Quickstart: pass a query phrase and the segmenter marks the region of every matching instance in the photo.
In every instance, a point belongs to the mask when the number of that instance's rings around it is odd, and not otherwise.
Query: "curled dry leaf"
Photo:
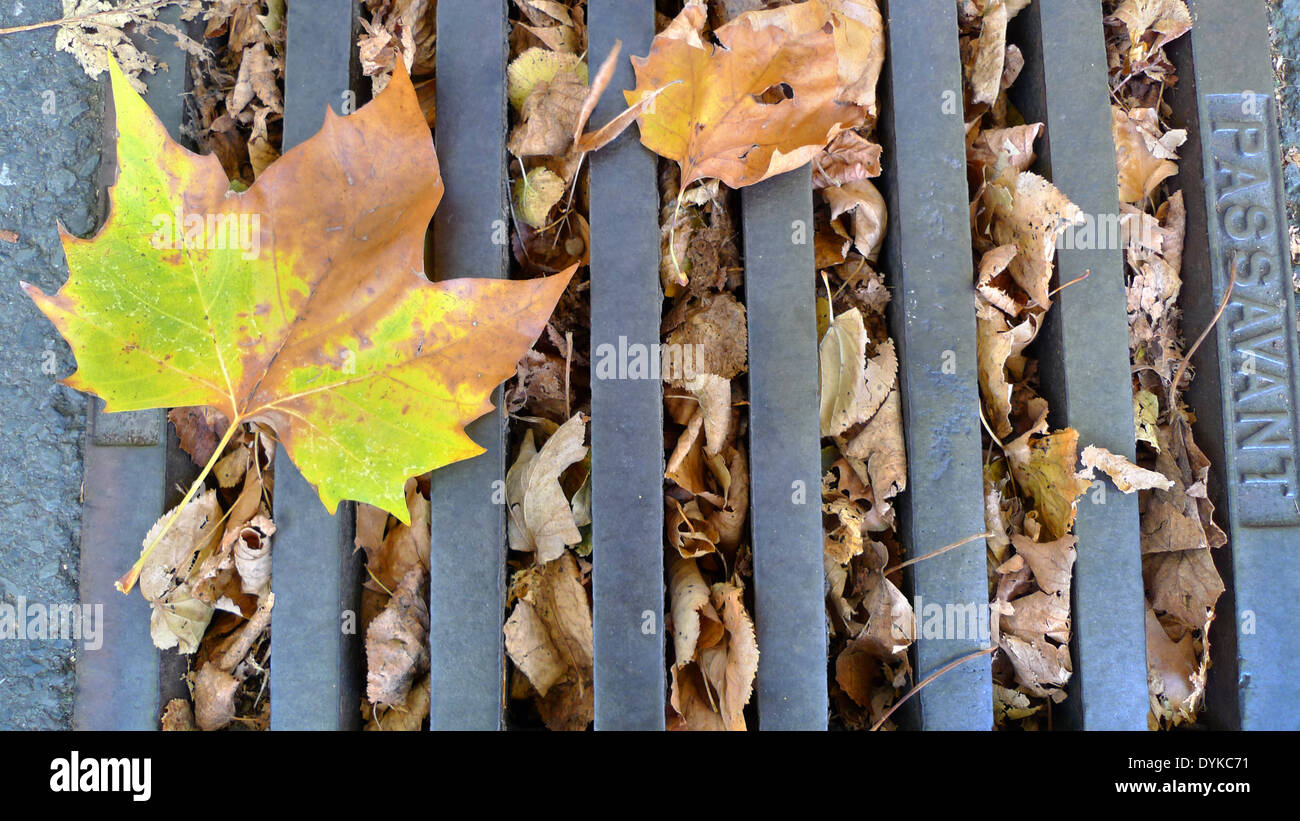
[[[258,515],[249,521],[237,531],[233,549],[234,565],[241,579],[241,588],[244,593],[251,595],[262,595],[270,590],[271,570],[271,551],[272,537],[276,529],[274,523],[265,515]]]
[[[870,262],[875,263],[884,240],[887,224],[887,208],[883,197],[869,180],[862,180],[822,188],[821,193],[829,206],[832,220],[836,220],[843,214],[850,214],[852,230],[850,237],[854,248]],[[843,231],[838,222],[832,222],[832,227],[839,233]]]
[[[1167,490],[1173,486],[1174,482],[1159,472],[1143,469],[1133,464],[1123,457],[1113,453],[1106,449],[1090,445],[1084,448],[1080,459],[1086,470],[1078,472],[1081,479],[1094,479],[1094,469],[1100,469],[1111,477],[1118,489],[1125,493],[1156,488]]]
[[[371,622],[366,631],[365,643],[367,662],[367,698],[371,703],[393,706],[405,706],[412,686],[429,669],[429,616],[427,604],[427,578],[422,569],[413,568],[403,577],[383,611]]]
[[[860,181],[879,176],[882,172],[881,164],[882,146],[867,139],[854,130],[846,130],[837,135],[814,160],[814,187],[821,188]]]
[[[835,318],[820,344],[820,413],[822,436],[835,436],[874,416],[896,385],[898,363],[892,340],[886,339],[878,347],[878,353],[868,361],[866,357],[867,335],[861,312],[856,307]]]
[[[159,649],[177,648],[187,654],[196,652],[213,612],[213,605],[196,597],[190,582],[191,575],[205,558],[215,550],[221,538],[222,513],[215,491],[207,490],[179,511],[175,522],[163,537],[142,567],[140,579],[141,593],[151,606],[150,633],[154,643]],[[144,544],[149,544],[177,510],[173,509],[158,520],[145,537]]]
[[[992,104],[1001,91],[1006,51],[1006,30],[1009,17],[1006,4],[1000,0],[990,0],[984,11],[980,35],[975,42],[974,62],[970,70],[970,83],[972,102],[976,104]]]
[[[588,452],[583,443],[586,431],[586,418],[578,413],[555,431],[538,452],[533,442],[533,428],[528,430],[516,461],[507,473],[506,488],[510,549],[526,552],[534,552],[538,563],[550,562],[564,554],[566,545],[576,545],[582,541],[570,504],[558,479],[569,466],[582,460]]]

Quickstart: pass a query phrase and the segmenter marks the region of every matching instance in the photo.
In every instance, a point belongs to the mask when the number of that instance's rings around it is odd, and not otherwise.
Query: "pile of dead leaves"
[[[371,94],[378,94],[388,85],[399,56],[412,79],[422,110],[431,130],[435,125],[435,92],[436,0],[362,0],[368,16],[361,19],[363,31],[358,37],[357,44],[360,65],[364,75],[371,78]]]
[[[178,699],[169,704],[162,729],[220,729],[237,720],[246,729],[266,729],[270,705],[266,694],[270,615],[274,599],[271,589],[271,549],[275,526],[271,519],[272,465],[276,448],[272,437],[254,426],[244,426],[233,436],[213,471],[217,487],[205,490],[186,506],[146,560],[140,575],[140,590],[151,606],[150,632],[156,647],[192,654],[188,683],[194,705]],[[226,419],[209,407],[177,408],[168,413],[183,448],[198,467],[206,464],[227,427]],[[171,517],[171,511],[160,519],[144,540],[148,544]]]
[[[883,30],[874,2],[847,0],[763,4],[688,0],[675,18],[663,20],[648,57],[634,59],[638,86],[625,94],[633,106],[659,95],[638,117],[642,143],[670,162],[661,164],[661,278],[666,299],[663,324],[667,459],[665,503],[672,652],[669,727],[675,729],[745,729],[744,709],[752,693],[759,653],[745,593],[753,571],[748,529],[749,480],[745,383],[748,345],[741,256],[736,234],[736,199],[732,191],[818,159],[819,184],[831,214],[825,224],[840,265],[875,257],[884,231],[883,201],[866,178],[879,173],[879,149],[853,129],[875,118],[875,84],[883,61]],[[832,222],[846,214],[848,227]]]
[[[1211,552],[1226,543],[1226,535],[1213,522],[1214,507],[1208,496],[1209,462],[1192,438],[1193,414],[1180,400],[1191,379],[1180,374],[1185,358],[1179,307],[1186,214],[1182,191],[1169,191],[1170,178],[1177,173],[1177,149],[1187,138],[1186,132],[1165,126],[1170,112],[1164,98],[1178,79],[1164,47],[1190,30],[1193,21],[1183,0],[1111,0],[1106,3],[1106,27],[1120,198],[1123,214],[1135,420],[1141,461],[1165,478],[1165,486],[1143,491],[1140,498],[1143,568],[1147,602],[1147,658],[1152,728],[1194,723],[1202,707],[1210,656],[1208,630],[1224,587]]]
[[[678,168],[665,162],[661,167],[661,228],[666,242],[675,214],[679,224],[677,235],[685,238],[691,273],[688,285],[668,301],[661,331],[666,347],[660,370],[665,379],[666,470],[665,499],[669,609],[665,627],[672,636],[669,729],[738,730],[746,728],[743,712],[757,671],[758,648],[744,593],[753,568],[748,538],[749,464],[747,452],[744,377],[748,367],[748,339],[745,308],[737,297],[744,280],[734,226],[736,198],[728,190],[706,185],[687,195],[676,208]]]
[[[815,218],[815,265],[823,278],[810,285],[825,292],[817,301],[820,338],[820,414],[824,472],[821,485],[830,657],[830,691],[835,716],[846,726],[857,730],[875,725],[913,680],[908,653],[915,636],[913,607],[899,588],[901,576],[885,577],[886,566],[897,564],[906,553],[896,534],[896,516],[891,500],[906,487],[907,468],[898,382],[898,358],[884,315],[891,296],[877,264],[887,225],[886,201],[872,181],[881,174],[882,146],[872,141],[879,112],[875,93],[885,54],[884,26],[876,0],[830,2],[841,86],[835,97],[861,107],[860,124],[841,131],[813,159],[813,180],[817,195]]]
[[[212,55],[211,59],[191,61],[192,94],[186,96],[189,109],[185,130],[202,153],[215,153],[233,186],[246,189],[281,153],[284,106],[284,66],[286,19],[286,0],[219,0],[205,5],[203,39]]]
[[[208,56],[204,46],[189,36],[184,27],[199,14],[204,4],[197,0],[62,0],[63,15],[56,36],[56,47],[73,55],[89,77],[98,78],[107,70],[110,57],[116,61],[136,92],[144,93],[145,85],[141,75],[155,73],[162,65],[132,38],[150,38],[160,33],[171,37],[186,54],[201,58]],[[179,10],[180,27],[160,18],[160,13],[175,8]],[[15,14],[21,9],[21,3],[15,5]]]
[[[1037,726],[1045,701],[1061,702],[1070,674],[1070,587],[1076,540],[1071,533],[1077,500],[1090,484],[1076,475],[1079,435],[1072,429],[1048,431],[1048,402],[1037,393],[1037,362],[1025,354],[1051,305],[1050,292],[1057,237],[1082,218],[1079,209],[1048,181],[1028,170],[1035,159],[1034,143],[1044,127],[1040,124],[1013,125],[1005,92],[1018,78],[1024,60],[1017,46],[1007,42],[1007,21],[1029,4],[1026,0],[958,0],[964,78],[968,166],[976,273],[977,361],[988,452],[985,470],[986,525],[992,607],[991,638],[998,648],[994,655],[995,717],[999,725]]]
[[[505,485],[510,575],[504,636],[510,668],[511,722],[519,727],[539,723],[553,730],[583,730],[594,720],[593,627],[591,604],[591,467],[585,440],[590,405],[589,362],[590,319],[584,153],[599,146],[583,138],[587,121],[612,72],[617,53],[609,56],[591,84],[582,55],[586,47],[585,1],[516,0],[511,22],[507,91],[513,121],[507,148],[516,160],[511,167],[512,251],[522,277],[533,277],[578,264],[579,270],[537,343],[518,363],[504,395],[510,418],[511,461]]]
[[[360,622],[366,657],[366,693],[361,708],[366,730],[420,730],[430,710],[428,585],[430,577],[430,487],[428,475],[408,480],[405,491],[410,523],[404,523],[379,507],[357,504],[355,546],[365,554],[366,579],[363,584]]]

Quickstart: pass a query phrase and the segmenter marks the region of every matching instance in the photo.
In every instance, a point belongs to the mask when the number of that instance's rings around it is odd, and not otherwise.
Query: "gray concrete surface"
[[[54,50],[54,29],[0,36],[0,229],[18,234],[15,242],[0,239],[0,600],[16,606],[18,597],[47,604],[76,602],[80,488],[82,475],[81,440],[85,424],[85,400],[80,394],[58,384],[56,379],[71,372],[75,364],[65,342],[17,286],[20,278],[53,292],[68,275],[55,224],[58,219],[73,233],[84,234],[94,229],[100,212],[95,174],[99,164],[99,135],[104,91],[100,83],[88,79],[70,55]],[[0,639],[0,729],[57,729],[69,726],[72,706],[74,644],[66,640],[41,641]],[[0,0],[0,28],[51,19],[62,14],[59,0]]]

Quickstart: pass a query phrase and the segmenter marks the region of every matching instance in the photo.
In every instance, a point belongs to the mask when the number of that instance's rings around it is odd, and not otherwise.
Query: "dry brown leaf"
[[[843,233],[836,220],[842,215],[848,213],[851,218],[851,236],[845,236],[851,240],[855,249],[873,264],[877,261],[887,227],[887,208],[884,198],[869,180],[863,180],[822,188],[821,193],[829,206],[832,220],[831,226],[838,233]]]
[[[1081,479],[1094,479],[1094,469],[1100,469],[1112,479],[1118,489],[1125,493],[1156,488],[1167,490],[1173,487],[1174,482],[1159,472],[1143,469],[1131,463],[1127,459],[1104,448],[1088,445],[1080,456],[1080,461],[1086,468],[1078,474]]]
[[[1119,198],[1122,203],[1138,203],[1150,196],[1163,181],[1177,173],[1178,165],[1168,159],[1161,159],[1153,154],[1138,126],[1126,111],[1120,106],[1112,106],[1112,122],[1118,168]]]
[[[837,436],[855,425],[869,420],[877,412],[897,383],[897,359],[892,340],[886,339],[879,345],[877,354],[868,361],[866,357],[867,334],[861,312],[854,307],[836,317],[820,343],[819,354],[821,380],[820,385],[820,422],[822,436]]]
[[[901,394],[896,386],[888,394],[878,410],[867,424],[848,444],[844,451],[845,456],[865,461],[872,491],[877,507],[907,487],[907,469],[906,450],[901,411]]]
[[[234,539],[233,552],[234,566],[240,577],[242,591],[248,595],[260,596],[270,591],[272,560],[271,554],[272,537],[276,530],[274,523],[265,515],[257,515],[239,528]]]
[[[993,240],[999,245],[1015,244],[1018,254],[1009,262],[1009,271],[1016,282],[1037,305],[1045,309],[1049,307],[1048,286],[1052,275],[1056,241],[1070,226],[1083,222],[1082,212],[1048,181],[1032,172],[1019,172],[1010,186],[991,182],[986,195],[993,218],[992,225]]]
[[[1018,488],[1032,500],[1037,521],[1043,525],[1051,541],[1067,536],[1072,527],[1078,499],[1091,485],[1075,475],[1078,433],[1071,427],[1048,434],[1037,434],[1031,431],[1006,445],[1005,452],[1012,467]]]
[[[570,504],[559,481],[559,477],[569,466],[582,460],[588,452],[583,443],[586,432],[586,418],[579,412],[556,430],[539,451],[535,447],[531,427],[526,433],[517,458],[506,476],[506,496],[509,514],[508,523],[510,548],[523,552],[536,552],[536,562],[545,563],[564,555],[566,545],[576,545],[582,541]]]
[[[217,444],[224,435],[229,424],[228,420],[216,409],[208,406],[191,406],[171,409],[168,413],[168,419],[175,427],[181,448],[188,454],[196,466],[203,467],[210,458]]]
[[[696,22],[703,25],[704,9],[688,7],[669,30],[655,37],[647,58],[632,57],[638,86],[624,95],[631,106],[657,90],[661,96],[638,116],[642,143],[658,154],[680,162],[682,188],[704,178],[716,178],[735,189],[800,166],[812,159],[839,131],[862,120],[861,108],[837,104],[838,68],[834,34],[820,29],[796,36],[776,25],[756,25],[750,12],[713,31],[721,47],[701,43]]]
[[[730,379],[747,370],[748,336],[745,307],[731,294],[723,292],[710,297],[687,312],[682,322],[667,335],[666,342],[693,357],[696,374],[712,374],[724,379]],[[666,379],[675,387],[683,387],[684,380],[677,378]],[[674,374],[663,374],[670,378]]]
[[[759,661],[759,652],[753,625],[742,600],[743,588],[735,584],[722,583],[714,585],[709,599],[714,609],[719,612],[726,631],[726,640],[698,649],[698,665],[718,699],[718,709],[728,730],[745,730],[743,711],[751,696]]]
[[[852,130],[846,130],[837,135],[814,160],[814,186],[818,188],[855,182],[879,176],[882,172],[880,161],[883,149],[880,145],[869,140]]]
[[[1001,0],[992,0],[984,12],[980,35],[975,44],[975,59],[970,71],[970,83],[973,104],[992,104],[1001,91],[1006,48],[1006,31],[1008,20],[1008,9]]]
[[[215,549],[220,541],[222,512],[215,491],[207,490],[197,496],[179,512],[175,522],[158,543],[143,565],[140,576],[140,592],[151,605],[150,634],[158,649],[177,647],[179,652],[190,654],[196,651],[213,613],[212,605],[195,597],[190,582],[191,575],[203,559]],[[143,544],[150,544],[176,511],[172,510],[159,519],[145,537]]]
[[[421,568],[412,568],[400,582],[384,610],[372,620],[366,631],[365,642],[367,665],[367,699],[374,704],[404,706],[412,686],[429,667],[429,617],[426,594],[427,577]]]
[[[1075,561],[1077,538],[1071,534],[1051,542],[1036,542],[1023,534],[1015,533],[1009,536],[1018,556],[1023,558],[1032,572],[1035,583],[1045,592],[1069,601],[1073,566]]]
[[[563,680],[567,676],[568,668],[561,660],[550,638],[546,627],[529,601],[518,601],[505,625],[505,643],[507,653],[515,665],[527,678],[539,695],[545,696],[553,685]]]
[[[418,479],[412,478],[406,484],[405,493],[411,524],[407,525],[393,518],[385,534],[384,525],[388,520],[388,513],[367,505],[368,511],[358,506],[358,527],[356,542],[366,553],[367,578],[363,585],[370,590],[391,595],[404,577],[414,568],[421,568],[427,574],[430,561],[430,501],[420,492]]]

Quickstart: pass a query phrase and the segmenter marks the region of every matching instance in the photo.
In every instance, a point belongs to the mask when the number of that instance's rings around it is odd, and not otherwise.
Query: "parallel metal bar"
[[[503,717],[504,504],[504,418],[500,388],[493,395],[495,410],[468,426],[468,435],[487,450],[480,456],[439,469],[432,476],[431,523],[432,532],[430,613],[432,729],[501,729]],[[444,177],[445,194],[434,218],[434,271],[436,280],[467,276],[505,278],[509,273],[505,77],[508,28],[504,0],[441,0],[437,10],[437,146],[441,167],[455,170]]]
[[[159,655],[150,638],[150,605],[141,595],[123,596],[114,589],[114,580],[139,557],[142,539],[163,512],[165,446],[163,438],[165,419],[163,410],[131,412],[138,436],[124,442],[105,432],[100,420],[111,416],[100,412],[102,400],[89,398],[90,422],[84,453],[84,483],[79,580],[81,602],[103,605],[102,644],[98,649],[83,649],[77,660],[77,689],[73,719],[73,729],[114,730],[152,730],[158,728],[159,688]]]
[[[761,653],[757,681],[757,705],[761,730],[825,730],[828,716],[827,647],[824,594],[823,540],[820,501],[820,435],[818,419],[818,355],[812,238],[813,217],[810,167],[804,167],[754,185],[742,192],[749,349],[751,500],[756,634]]]
[[[360,725],[359,636],[341,630],[344,611],[358,612],[360,559],[353,546],[355,517],[351,503],[342,503],[334,516],[323,507],[316,492],[283,452],[275,464],[274,518],[277,524],[272,570],[276,601],[271,627],[271,729],[353,729]],[[350,109],[355,78],[354,35],[358,13],[353,0],[320,0],[311,4],[291,3],[287,23],[288,41],[285,86],[284,146],[286,150],[314,135],[322,126],[327,105],[344,114]]]
[[[889,41],[880,127],[887,163],[882,185],[888,203],[889,225],[883,260],[887,282],[894,286],[890,320],[899,349],[900,375],[910,486],[898,501],[903,543],[917,555],[984,531],[983,486],[970,235],[956,7],[951,0],[885,3]],[[920,692],[920,724],[924,729],[985,730],[992,728],[992,674],[988,656],[953,669]],[[915,564],[911,577],[914,595],[923,604],[988,607],[988,584],[983,542]],[[978,636],[916,640],[918,678],[984,646]]]
[[[1182,150],[1180,182],[1187,194],[1188,224],[1183,275],[1184,332],[1190,336],[1209,325],[1226,291],[1231,261],[1238,261],[1238,278],[1227,308],[1193,360],[1196,376],[1187,397],[1198,418],[1194,430],[1211,463],[1211,491],[1230,543],[1217,557],[1230,591],[1220,602],[1211,641],[1213,659],[1208,721],[1214,726],[1250,729],[1300,729],[1300,714],[1295,707],[1294,659],[1300,651],[1300,619],[1296,619],[1296,591],[1300,587],[1300,438],[1296,302],[1291,285],[1286,216],[1282,192],[1278,127],[1264,3],[1260,0],[1192,0],[1195,27],[1170,53],[1180,70],[1172,106],[1191,137]]]
[[[121,596],[113,583],[138,558],[145,534],[163,513],[166,465],[165,410],[150,410],[111,414],[102,413],[103,401],[93,397],[88,399],[88,428],[85,443],[79,596],[83,603],[104,605],[102,645],[96,649],[83,649],[76,660],[77,689],[73,717],[73,729],[158,729],[160,698],[160,657],[149,636],[150,607],[141,595]],[[140,44],[167,66],[148,78],[144,98],[174,139],[181,139],[186,83],[186,54],[169,38],[160,38]],[[116,158],[112,119],[104,123],[108,135],[101,171],[109,183],[115,178]],[[163,19],[176,25],[180,21],[178,9],[163,13]],[[112,117],[111,103],[105,117]]]
[[[603,379],[592,373],[593,609],[595,637],[595,725],[598,730],[661,730],[665,727],[663,493],[664,470],[662,383],[656,379]],[[591,349],[596,362],[630,344],[650,345],[659,341],[662,296],[657,273],[660,249],[656,161],[631,130],[590,158],[591,272]],[[655,30],[655,12],[652,0],[590,0],[588,10],[589,53],[594,64],[604,59],[617,39],[622,39],[622,53],[608,92],[596,109],[593,120],[598,125],[617,115],[625,104],[616,90],[635,86],[629,55],[647,55]]]
[[[1046,123],[1036,168],[1091,218],[1118,218],[1119,207],[1106,56],[1100,4],[1092,0],[1033,3],[1013,21],[1011,36],[1025,55],[1025,69],[1010,95],[1028,122]],[[1145,657],[1145,615],[1137,496],[1121,494],[1107,478],[1104,491],[1091,492],[1079,501],[1075,530],[1079,541],[1073,582],[1074,670],[1064,725],[1087,729],[1144,730],[1148,705]],[[1091,250],[1061,249],[1058,253],[1059,283],[1070,282],[1090,271],[1090,275],[1059,293],[1041,331],[1039,355],[1044,394],[1052,406],[1051,424],[1078,429],[1081,445],[1094,444],[1133,460],[1135,449],[1123,255],[1121,246]]]

